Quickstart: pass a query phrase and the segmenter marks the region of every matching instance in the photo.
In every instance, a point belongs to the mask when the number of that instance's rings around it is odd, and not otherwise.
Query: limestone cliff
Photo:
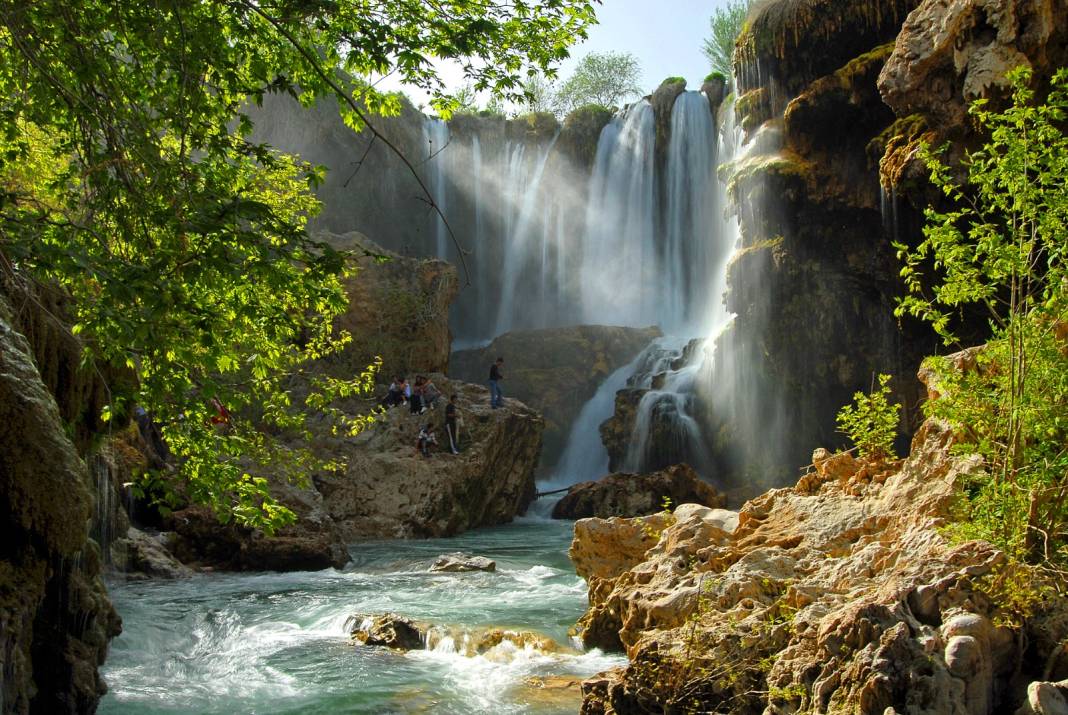
[[[453,354],[450,375],[479,385],[487,382],[489,367],[498,355],[505,358],[503,390],[507,396],[512,396],[540,411],[545,419],[543,466],[552,467],[562,453],[574,419],[607,376],[632,361],[661,332],[656,328],[641,329],[607,326],[576,326],[564,328],[511,332],[497,338],[484,349],[458,351]]]
[[[728,307],[738,318],[718,340],[712,384],[704,397],[710,406],[707,427],[715,457],[735,483],[761,482],[766,487],[790,482],[813,444],[841,445],[833,415],[858,390],[868,390],[876,373],[891,373],[896,394],[906,409],[901,428],[906,437],[918,426],[920,393],[911,377],[923,356],[940,348],[928,328],[908,319],[899,324],[891,313],[902,288],[892,241],[917,242],[923,218],[916,208],[932,200],[915,153],[919,142],[951,138],[966,146],[981,139],[964,119],[966,104],[977,97],[999,98],[1004,81],[998,75],[1017,62],[1034,65],[1039,82],[1068,59],[1064,1],[906,0],[774,0],[754,5],[735,56],[738,79],[737,119],[751,141],[732,165],[723,169],[741,225],[741,249],[728,269]]]
[[[120,631],[120,623],[100,578],[101,554],[96,542],[89,540],[89,523],[94,509],[93,482],[82,454],[98,430],[99,398],[105,391],[96,374],[80,370],[80,347],[55,315],[43,307],[52,301],[45,291],[6,283],[0,287],[0,446],[0,673],[0,708],[6,713],[91,713],[107,688],[96,670],[106,654],[109,640]]]
[[[342,234],[318,233],[315,237],[340,250],[352,251],[358,255],[356,275],[345,282],[350,307],[336,321],[337,327],[350,333],[354,338],[341,355],[330,357],[330,366],[346,377],[361,373],[378,357],[382,360],[378,381],[389,383],[397,373],[410,377],[417,372],[445,372],[448,366],[451,337],[449,326],[449,309],[458,292],[457,270],[444,261],[404,257],[383,248],[358,232]]]
[[[625,647],[631,662],[625,670],[603,674],[584,683],[584,713],[686,712],[755,713],[954,713],[982,715],[1009,711],[1022,701],[1027,680],[1063,679],[1068,662],[1044,673],[1050,656],[1068,634],[1068,602],[1051,596],[1022,629],[1009,627],[1013,616],[987,595],[1005,557],[982,542],[952,543],[941,530],[963,479],[982,468],[977,458],[952,454],[953,435],[940,423],[928,420],[917,433],[910,458],[897,463],[871,464],[817,450],[813,470],[791,488],[773,490],[747,503],[736,513],[683,504],[672,516],[578,521],[570,555],[590,587],[590,607],[579,624],[587,644]]]
[[[524,511],[535,495],[534,476],[541,447],[543,420],[538,414],[515,399],[506,399],[503,409],[490,409],[488,389],[433,375],[434,382],[445,395],[456,394],[462,421],[458,456],[450,453],[444,422],[444,403],[421,415],[414,415],[404,406],[392,407],[354,440],[323,435],[312,444],[322,454],[344,457],[349,465],[343,474],[318,477],[314,484],[323,497],[323,507],[347,539],[430,537],[450,536],[472,528],[505,523]],[[435,425],[439,445],[429,459],[420,455],[415,444],[420,427],[428,423]]]

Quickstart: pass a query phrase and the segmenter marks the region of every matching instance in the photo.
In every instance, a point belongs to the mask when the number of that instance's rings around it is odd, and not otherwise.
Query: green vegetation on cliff
[[[558,110],[565,114],[578,107],[589,104],[595,104],[608,107],[618,106],[626,100],[640,95],[642,91],[639,82],[641,75],[640,65],[634,54],[619,52],[606,52],[604,53],[591,53],[582,58],[571,77],[563,83],[557,95]]]
[[[989,539],[1017,559],[1068,568],[1068,239],[1068,134],[1064,131],[1068,110],[1068,70],[1057,73],[1046,102],[1036,104],[1029,71],[1020,68],[1009,75],[1014,89],[1012,105],[1003,111],[991,111],[982,100],[974,105],[971,113],[990,138],[986,145],[966,157],[967,182],[959,184],[956,173],[929,148],[922,150],[934,183],[953,204],[947,211],[928,209],[923,241],[915,249],[898,245],[909,293],[898,306],[898,315],[914,315],[930,323],[949,345],[957,342],[954,323],[965,309],[983,309],[989,318],[992,335],[986,346],[954,357],[929,359],[931,399],[926,404],[927,413],[950,421],[964,437],[965,449],[978,451],[988,465],[986,474],[971,481],[962,504],[960,531],[965,537]]]
[[[0,249],[0,265],[14,283],[55,283],[72,296],[71,319],[88,348],[87,358],[116,364],[136,373],[137,387],[131,394],[113,394],[109,416],[122,417],[136,402],[154,413],[180,463],[187,496],[212,505],[221,516],[270,529],[292,519],[291,513],[271,500],[256,465],[270,462],[294,477],[327,466],[308,451],[285,449],[275,438],[280,430],[304,430],[309,411],[323,411],[333,397],[354,394],[368,386],[369,375],[330,381],[302,376],[305,363],[336,350],[346,339],[331,331],[332,319],[347,305],[341,282],[348,270],[344,255],[307,237],[304,226],[317,207],[308,190],[322,179],[321,171],[249,140],[252,127],[242,108],[270,93],[290,93],[307,106],[326,96],[338,101],[347,125],[373,131],[373,112],[397,113],[400,98],[347,78],[389,73],[437,95],[431,105],[446,115],[459,104],[447,96],[431,58],[468,58],[464,69],[474,89],[520,99],[522,76],[555,73],[553,66],[594,19],[591,0],[569,0],[533,6],[459,3],[446,13],[426,4],[342,1],[329,3],[152,3],[94,0],[79,3],[0,1]],[[226,426],[213,425],[209,401],[216,397],[235,415]]]

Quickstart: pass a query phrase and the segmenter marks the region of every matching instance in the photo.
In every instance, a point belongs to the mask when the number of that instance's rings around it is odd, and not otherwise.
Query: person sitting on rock
[[[417,443],[418,448],[424,457],[430,458],[430,445],[437,445],[434,427],[432,423],[427,423],[419,432]]]
[[[458,445],[459,441],[458,422],[458,409],[456,403],[457,396],[453,393],[450,397],[445,409],[445,426],[450,445],[451,454],[459,454]]]
[[[394,380],[389,387],[387,394],[381,403],[385,407],[393,407],[404,403],[410,394],[410,386],[408,385],[404,376],[396,376]]]
[[[423,402],[424,392],[424,387],[426,383],[426,378],[420,375],[415,378],[414,384],[412,387],[410,397],[410,410],[412,414],[420,414],[426,410]]]
[[[422,399],[424,410],[427,408],[434,409],[437,401],[441,396],[441,392],[434,384],[430,378],[424,378],[424,382],[422,388]]]

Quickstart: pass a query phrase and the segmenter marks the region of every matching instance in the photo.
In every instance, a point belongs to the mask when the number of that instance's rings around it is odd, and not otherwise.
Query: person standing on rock
[[[445,425],[451,451],[452,454],[459,454],[458,445],[459,438],[457,421],[458,411],[456,404],[456,395],[452,393],[445,409]]]
[[[500,381],[504,379],[501,370],[504,363],[503,357],[498,357],[490,369],[489,380],[491,400],[491,406],[494,410],[503,406],[503,394],[500,387]]]

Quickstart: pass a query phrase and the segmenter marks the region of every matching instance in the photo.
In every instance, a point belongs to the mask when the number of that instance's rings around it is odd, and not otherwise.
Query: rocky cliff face
[[[911,378],[922,356],[938,351],[938,343],[926,328],[908,320],[899,325],[891,313],[901,289],[892,241],[916,242],[923,218],[916,208],[932,199],[915,151],[920,141],[960,140],[963,146],[980,139],[964,119],[966,104],[977,97],[1000,97],[1004,83],[999,74],[1016,63],[1030,63],[1041,80],[1067,58],[1062,0],[1031,2],[960,0],[883,0],[877,1],[777,0],[755,5],[737,51],[738,94],[735,113],[751,142],[725,172],[742,227],[742,249],[729,268],[728,306],[738,317],[718,342],[714,379],[706,397],[712,406],[708,423],[714,449],[738,483],[762,480],[765,486],[786,483],[807,460],[810,444],[839,444],[833,414],[856,391],[869,389],[874,373],[890,373],[905,412],[901,430],[908,436],[918,425],[917,405],[922,396]]]
[[[909,459],[893,464],[871,464],[817,450],[814,469],[791,488],[774,490],[747,503],[736,513],[684,505],[671,518],[661,515],[636,519],[586,520],[577,523],[571,558],[590,586],[590,608],[579,624],[586,643],[624,647],[632,661],[624,671],[604,674],[584,683],[584,713],[686,712],[763,713],[1007,713],[1023,700],[1027,681],[1064,678],[1068,663],[1055,664],[1055,673],[1043,673],[1068,631],[1068,604],[1055,597],[1040,605],[1024,630],[1008,627],[1013,617],[988,595],[1005,557],[983,542],[949,543],[940,529],[963,479],[982,467],[977,458],[951,455],[952,434],[938,422],[927,422],[917,433]]]
[[[120,623],[100,578],[101,551],[89,537],[89,523],[94,509],[93,482],[82,455],[98,425],[99,404],[94,401],[105,391],[95,375],[79,370],[80,345],[38,307],[50,299],[45,294],[28,301],[25,292],[19,292],[21,310],[15,311],[6,286],[0,287],[0,425],[0,557],[0,708],[6,713],[92,713],[106,688],[96,669],[106,656],[109,640],[120,632]]]
[[[507,399],[503,409],[490,409],[488,389],[434,376],[434,382],[446,396],[455,393],[462,420],[458,455],[451,455],[444,423],[444,403],[421,415],[414,415],[404,406],[392,408],[354,440],[323,436],[314,444],[322,453],[344,457],[349,465],[344,473],[315,479],[316,488],[323,496],[323,508],[348,540],[375,538],[445,537],[476,527],[505,523],[524,511],[535,495],[534,476],[541,447],[542,417],[515,399]],[[419,428],[429,422],[436,427],[438,444],[431,458],[424,458],[415,447]]]
[[[330,358],[330,365],[347,377],[363,372],[377,357],[383,360],[377,379],[388,384],[397,373],[411,378],[416,372],[447,372],[451,339],[449,327],[449,309],[458,292],[457,270],[445,261],[404,257],[383,248],[358,232],[342,234],[319,233],[315,236],[340,250],[371,254],[359,258],[357,274],[345,283],[350,308],[336,320],[338,328],[348,331],[354,338],[341,355]]]
[[[490,364],[499,356],[505,357],[503,389],[506,395],[514,397],[540,411],[545,419],[543,466],[550,467],[555,464],[563,450],[573,422],[582,408],[609,375],[630,362],[661,333],[657,328],[640,329],[608,326],[577,326],[531,331],[513,331],[497,338],[484,349],[458,351],[452,355],[451,376],[481,385],[487,382]]]

